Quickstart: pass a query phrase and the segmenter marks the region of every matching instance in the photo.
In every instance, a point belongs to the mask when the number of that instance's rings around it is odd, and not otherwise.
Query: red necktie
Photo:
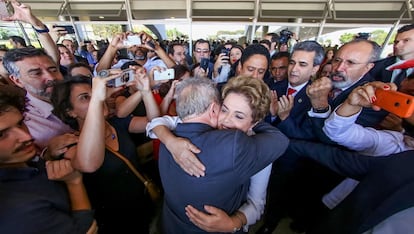
[[[292,88],[288,88],[287,95],[291,95],[295,93],[296,91],[296,90]]]

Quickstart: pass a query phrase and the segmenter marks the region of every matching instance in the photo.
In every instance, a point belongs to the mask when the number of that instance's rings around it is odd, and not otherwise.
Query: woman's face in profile
[[[252,111],[250,107],[246,98],[242,94],[232,93],[228,93],[224,100],[219,114],[218,121],[218,125],[219,129],[238,129],[244,132],[247,132],[253,126]]]
[[[72,117],[78,120],[78,122],[81,122],[85,120],[89,105],[92,93],[92,89],[90,85],[88,84],[74,84],[72,87],[70,97],[70,101],[72,106],[72,110],[68,111],[68,114]],[[104,115],[107,116],[108,114],[108,110],[106,105],[104,105]]]

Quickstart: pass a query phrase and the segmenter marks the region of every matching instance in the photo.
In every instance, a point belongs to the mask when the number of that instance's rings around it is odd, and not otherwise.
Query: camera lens
[[[98,76],[101,77],[108,77],[109,75],[109,71],[107,70],[100,70],[102,71],[98,72]]]

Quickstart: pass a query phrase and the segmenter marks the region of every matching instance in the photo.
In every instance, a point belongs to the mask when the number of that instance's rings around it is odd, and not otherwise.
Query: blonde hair
[[[268,86],[261,80],[253,78],[249,76],[240,76],[229,79],[227,83],[223,88],[222,93],[222,98],[225,99],[228,94],[233,93],[243,95],[246,99],[252,111],[252,115],[253,123],[259,121],[263,120],[269,111],[270,105],[270,90]]]

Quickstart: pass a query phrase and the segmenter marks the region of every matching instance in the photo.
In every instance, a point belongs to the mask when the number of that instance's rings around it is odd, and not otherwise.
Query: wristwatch
[[[43,23],[43,28],[45,29],[38,29],[33,26],[32,25],[33,30],[37,31],[36,32],[40,34],[41,33],[48,33],[49,31],[48,27],[44,24]]]

